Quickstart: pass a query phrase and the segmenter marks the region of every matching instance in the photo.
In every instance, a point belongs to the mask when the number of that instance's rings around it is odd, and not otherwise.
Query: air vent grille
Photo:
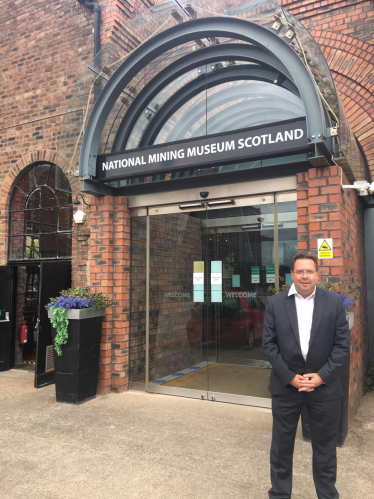
[[[50,372],[54,371],[54,364],[53,349],[53,345],[49,345],[47,346],[46,347],[46,363],[45,372]]]

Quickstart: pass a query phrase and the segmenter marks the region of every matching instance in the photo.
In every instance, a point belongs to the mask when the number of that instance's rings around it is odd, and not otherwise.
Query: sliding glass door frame
[[[150,300],[151,260],[151,217],[166,214],[197,211],[210,211],[224,207],[238,207],[273,204],[274,208],[273,214],[274,226],[274,250],[275,282],[274,286],[279,292],[279,226],[278,203],[290,201],[296,201],[296,192],[282,192],[277,193],[243,197],[234,197],[227,199],[230,203],[225,204],[225,199],[209,200],[209,205],[203,199],[194,203],[184,203],[143,208],[133,210],[132,215],[145,215],[146,223],[146,281],[145,348],[145,383],[133,382],[129,388],[154,393],[160,393],[178,396],[246,405],[271,408],[271,399],[211,391],[150,384]],[[216,200],[220,204],[213,204]]]

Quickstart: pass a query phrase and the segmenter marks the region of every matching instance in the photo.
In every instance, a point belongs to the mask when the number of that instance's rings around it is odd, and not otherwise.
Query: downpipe
[[[83,5],[94,12],[94,69],[97,75],[100,73],[100,63],[98,55],[100,50],[100,28],[101,8],[97,2],[91,2],[87,0],[76,0],[82,5]],[[94,89],[95,102],[100,91],[96,86]]]

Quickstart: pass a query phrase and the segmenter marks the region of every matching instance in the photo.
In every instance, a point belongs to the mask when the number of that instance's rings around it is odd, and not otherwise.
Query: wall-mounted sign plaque
[[[308,150],[308,143],[305,118],[297,119],[259,127],[254,127],[224,134],[219,134],[181,141],[98,156],[96,172],[96,180],[103,181],[119,180],[139,176],[183,170],[212,165],[221,165],[230,163],[248,161],[255,159],[302,152]]]

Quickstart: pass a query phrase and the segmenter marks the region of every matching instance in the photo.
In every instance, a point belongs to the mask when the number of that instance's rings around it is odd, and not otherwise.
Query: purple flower
[[[349,310],[355,307],[355,301],[348,295],[347,295],[343,292],[340,293],[336,291],[329,291],[332,293],[341,296],[343,304],[346,310]]]
[[[92,298],[85,298],[70,296],[72,297],[65,297],[61,296],[56,300],[57,301],[48,307],[52,309],[56,307],[59,308],[65,308],[66,310],[90,308],[92,305]]]

